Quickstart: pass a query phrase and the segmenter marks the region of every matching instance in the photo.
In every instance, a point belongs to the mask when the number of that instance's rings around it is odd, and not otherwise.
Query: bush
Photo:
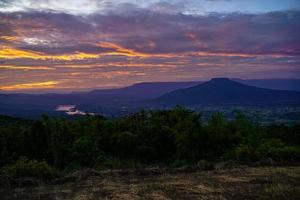
[[[247,145],[239,145],[239,146],[235,148],[234,155],[236,160],[244,162],[252,162],[258,160],[259,156],[255,150],[251,146]]]
[[[99,155],[101,155],[102,152],[99,151],[96,146],[94,141],[90,138],[86,137],[81,137],[74,142],[72,150],[72,156],[74,161],[80,166],[85,166],[90,167],[96,162]]]
[[[2,171],[3,174],[17,178],[24,177],[28,177],[47,178],[53,178],[58,177],[60,176],[60,172],[54,168],[50,166],[44,161],[40,162],[35,160],[29,160],[25,157],[20,157],[16,162],[15,164],[9,166],[3,167],[1,171]]]
[[[285,161],[299,161],[300,159],[300,148],[295,146],[285,146],[281,148],[270,148],[268,151],[267,157],[270,158],[274,159],[273,160],[282,162]]]
[[[250,162],[254,161],[263,160],[271,158],[272,160],[281,162],[284,161],[299,161],[300,159],[300,148],[297,146],[287,146],[279,139],[263,139],[260,144],[255,145],[257,146],[252,146],[248,144],[244,144],[240,145],[236,148],[235,149],[235,158],[240,161],[246,162]]]

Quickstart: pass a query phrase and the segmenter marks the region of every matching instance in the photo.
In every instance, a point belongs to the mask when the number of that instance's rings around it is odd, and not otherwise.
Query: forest
[[[182,107],[177,107],[170,110],[145,110],[120,118],[106,118],[102,116],[88,116],[72,119],[57,118],[43,115],[40,120],[31,120],[1,116],[0,121],[0,174],[14,177],[33,176],[31,177],[50,178],[57,177],[72,171],[86,168],[103,169],[119,169],[152,166],[165,166],[170,167],[191,166],[203,161],[210,162],[233,161],[246,164],[268,160],[278,164],[297,163],[300,159],[300,123],[290,125],[280,124],[261,124],[258,117],[252,120],[244,113],[236,111],[234,119],[228,120],[220,113],[214,113],[207,121],[203,121],[200,114]]]

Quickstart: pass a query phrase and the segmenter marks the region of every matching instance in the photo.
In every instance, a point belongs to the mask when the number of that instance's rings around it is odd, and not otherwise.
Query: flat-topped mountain
[[[226,78],[214,78],[207,82],[189,88],[176,90],[163,95],[155,100],[158,103],[164,105],[226,105],[230,104],[247,105],[262,105],[281,104],[300,103],[300,92],[266,89],[253,86],[246,85]]]
[[[85,92],[77,92],[66,94],[57,94],[53,93],[49,94],[0,94],[0,114],[15,116],[38,116],[43,113],[56,114],[56,107],[60,105],[76,105],[80,110],[92,112],[103,112],[108,113],[112,112],[118,114],[124,109],[128,112],[142,108],[159,108],[177,105],[239,105],[243,106],[252,105],[271,105],[295,105],[300,106],[300,92],[268,89],[261,88],[243,84],[238,81],[234,81],[227,78],[215,78],[207,82],[169,82],[139,83],[123,88],[116,89],[96,90]]]

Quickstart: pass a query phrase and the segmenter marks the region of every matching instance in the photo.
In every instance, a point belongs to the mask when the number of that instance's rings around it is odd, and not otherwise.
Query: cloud
[[[0,85],[18,85],[21,80],[23,84],[34,82],[38,83],[50,80],[60,82],[52,87],[72,87],[89,88],[101,85],[127,85],[134,82],[145,81],[155,81],[194,80],[210,76],[231,74],[241,77],[262,76],[266,74],[275,77],[283,75],[295,77],[299,75],[300,53],[300,37],[300,11],[285,11],[260,14],[230,13],[213,13],[205,15],[190,15],[182,14],[180,1],[171,2],[153,1],[146,5],[124,4],[119,5],[117,10],[113,9],[87,15],[29,10],[18,12],[0,12]],[[106,6],[110,5],[106,1]]]
[[[76,52],[73,54],[53,55],[47,55],[41,52],[37,52],[33,51],[23,50],[7,47],[3,47],[1,48],[0,49],[0,60],[1,58],[6,59],[15,59],[24,58],[33,59],[48,60],[46,59],[55,60],[67,60],[65,61],[72,60],[78,60],[96,58],[98,58],[102,55],[84,53],[82,52]]]
[[[99,53],[100,49],[95,47],[95,44],[112,44],[138,52],[143,53],[178,53],[199,51],[223,53],[268,54],[299,54],[299,50],[297,46],[299,42],[297,35],[300,31],[300,26],[298,22],[300,18],[299,12],[290,12],[272,13],[260,15],[230,14],[226,15],[217,14],[196,17],[192,16],[174,15],[153,15],[150,11],[127,16],[117,15],[113,14],[107,15],[94,15],[87,18],[79,17],[75,17],[68,15],[54,14],[45,14],[46,16],[40,13],[36,15],[23,16],[21,20],[15,19],[11,21],[17,21],[16,24],[20,24],[29,20],[33,24],[39,24],[41,19],[44,19],[43,23],[48,25],[43,28],[42,24],[34,32],[24,26],[20,31],[20,27],[11,27],[23,34],[23,41],[27,38],[34,38],[35,41],[45,41],[34,45],[25,42],[18,45],[19,47],[34,51],[40,51],[54,54],[56,53],[61,54],[65,53],[70,54],[76,51],[82,51],[95,54]],[[146,44],[150,43],[155,44],[155,47],[149,48]],[[192,34],[194,38],[187,37],[187,34]]]
[[[54,81],[47,81],[43,82],[38,82],[30,83],[18,84],[6,86],[0,86],[0,89],[3,90],[16,90],[33,89],[46,89],[53,88],[60,82]]]
[[[248,12],[252,13],[277,11],[284,10],[300,9],[300,4],[298,0],[273,0],[271,4],[269,0],[242,0],[244,1],[236,0],[168,0],[170,1],[162,0],[120,0],[116,1],[106,0],[0,0],[0,12],[29,12],[36,11],[43,12],[66,13],[76,15],[87,15],[95,13],[105,13],[110,12],[121,13],[125,10],[137,11],[137,7],[161,13],[168,14],[180,13],[185,14],[205,14],[213,12],[225,13],[240,12]]]
[[[153,12],[161,13],[166,14],[176,14],[183,13],[185,11],[186,7],[186,3],[184,1],[172,3],[166,1],[162,1],[150,5],[150,6],[147,8]]]
[[[0,69],[5,69],[20,70],[54,70],[54,68],[43,66],[14,66],[4,65],[0,65]]]
[[[5,0],[1,0],[0,3],[1,7],[0,10],[1,12],[5,12],[28,11],[34,10],[41,11],[46,11],[61,12],[77,14],[87,14],[92,13],[98,11],[98,10],[101,6],[102,1],[92,0],[79,0],[81,1],[75,0],[11,0],[9,1]]]

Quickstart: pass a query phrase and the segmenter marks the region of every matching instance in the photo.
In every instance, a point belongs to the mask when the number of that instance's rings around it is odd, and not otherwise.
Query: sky
[[[114,88],[127,86],[139,82],[152,82],[208,80],[213,77],[224,77],[250,79],[255,78],[261,79],[274,78],[300,78],[300,0],[162,0],[0,0],[0,90],[6,92],[34,92],[90,90],[97,88]]]

